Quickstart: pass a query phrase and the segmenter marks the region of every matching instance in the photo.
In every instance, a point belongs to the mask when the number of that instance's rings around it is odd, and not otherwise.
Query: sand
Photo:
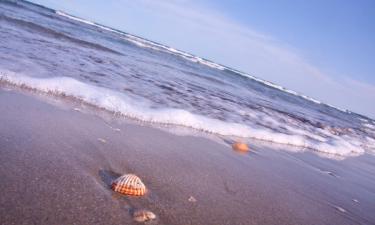
[[[78,104],[52,104],[32,95],[12,90],[0,89],[0,224],[140,224],[132,220],[131,213],[142,208],[157,214],[157,220],[146,224],[375,224],[375,157],[367,154],[343,160],[326,159],[308,151],[300,153],[285,151],[286,146],[276,146],[265,143],[250,143],[251,152],[243,154],[235,153],[229,144],[223,144],[205,137],[176,135],[144,124],[132,123],[115,116],[84,112]],[[113,192],[109,187],[110,181],[123,173],[134,173],[142,179],[149,191],[145,197],[127,197]]]

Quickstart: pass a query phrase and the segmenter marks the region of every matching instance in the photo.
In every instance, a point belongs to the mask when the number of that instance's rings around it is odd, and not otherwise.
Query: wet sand
[[[185,136],[178,136],[162,130],[144,125],[124,122],[121,118],[105,118],[94,113],[85,113],[75,110],[76,106],[59,107],[24,93],[0,89],[0,224],[140,224],[132,220],[131,213],[138,209],[149,209],[157,215],[157,220],[147,224],[375,224],[375,156],[367,155],[341,160],[325,159],[311,152],[294,153],[279,148],[289,148],[260,143],[250,143],[251,152],[247,154],[238,154],[228,146],[203,137]],[[123,173],[135,173],[144,181],[150,193],[143,197],[128,197],[112,192],[108,186],[113,179]],[[188,201],[191,196],[197,201]]]

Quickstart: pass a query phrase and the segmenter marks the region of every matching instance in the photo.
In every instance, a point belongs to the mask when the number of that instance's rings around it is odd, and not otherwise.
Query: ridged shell
[[[152,212],[147,210],[139,210],[135,212],[134,211],[133,218],[134,220],[138,222],[146,222],[151,220],[156,219],[156,215]]]
[[[114,180],[111,186],[112,190],[126,195],[141,196],[145,194],[146,192],[146,187],[139,177],[133,174],[126,174]]]

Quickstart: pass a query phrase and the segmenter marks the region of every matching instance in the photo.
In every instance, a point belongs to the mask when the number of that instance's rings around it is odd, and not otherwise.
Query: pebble
[[[99,141],[103,143],[104,143],[108,142],[106,140],[102,138],[98,138],[98,142]]]
[[[335,206],[335,208],[339,211],[343,213],[346,213],[346,210],[338,206]]]
[[[190,202],[197,202],[197,200],[192,196],[190,196],[188,200]]]
[[[156,219],[156,215],[152,212],[147,210],[138,210],[133,213],[133,219],[138,222],[145,222]]]

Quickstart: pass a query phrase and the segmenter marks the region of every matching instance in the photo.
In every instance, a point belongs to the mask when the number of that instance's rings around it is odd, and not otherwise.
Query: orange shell
[[[249,149],[246,143],[237,142],[233,144],[232,147],[234,150],[239,151],[245,152],[249,151]]]
[[[126,195],[141,196],[145,194],[146,192],[146,187],[143,183],[140,178],[133,174],[126,174],[114,180],[111,186],[112,190]]]

